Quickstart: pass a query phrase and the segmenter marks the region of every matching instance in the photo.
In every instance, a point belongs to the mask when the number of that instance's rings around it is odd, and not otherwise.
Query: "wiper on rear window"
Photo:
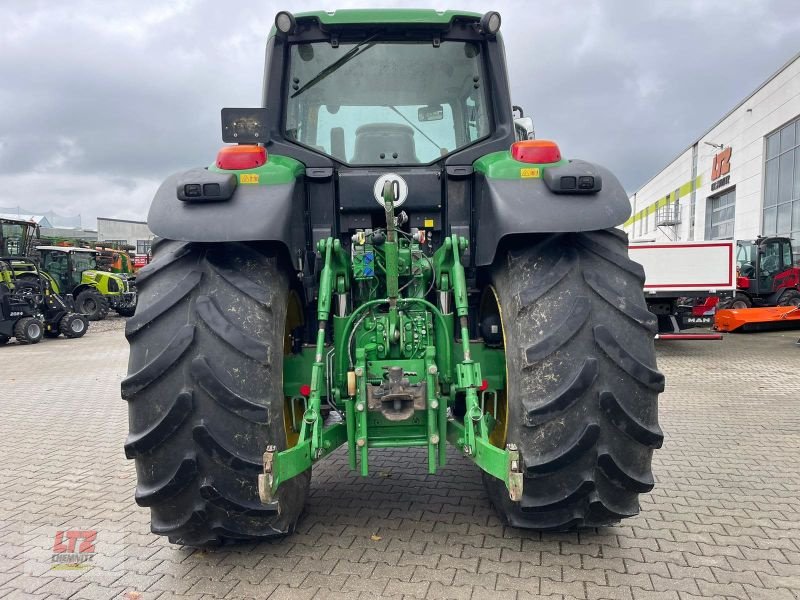
[[[370,42],[380,34],[376,33],[360,42],[352,48],[339,59],[321,71],[292,94],[289,98],[294,98],[315,85],[348,62],[368,50],[376,44]]]

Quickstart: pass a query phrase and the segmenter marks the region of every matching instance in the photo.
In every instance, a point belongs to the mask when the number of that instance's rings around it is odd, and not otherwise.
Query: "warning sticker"
[[[520,168],[520,178],[541,178],[541,172],[540,168]]]
[[[239,182],[242,184],[259,184],[259,174],[255,173],[243,173],[239,175]]]

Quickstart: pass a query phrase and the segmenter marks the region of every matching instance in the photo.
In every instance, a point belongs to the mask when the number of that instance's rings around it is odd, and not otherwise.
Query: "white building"
[[[632,240],[648,239],[686,241],[717,239],[753,239],[760,235],[791,236],[796,260],[800,259],[800,55],[799,53],[685,150],[630,198],[633,214],[624,226]]]
[[[111,218],[97,217],[97,242],[105,242],[122,246],[128,246],[136,251],[136,255],[148,255],[154,235],[150,230],[146,222]]]

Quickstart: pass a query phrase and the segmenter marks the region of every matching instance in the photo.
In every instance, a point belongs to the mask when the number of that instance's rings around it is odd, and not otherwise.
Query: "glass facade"
[[[794,261],[800,261],[800,119],[796,119],[766,137],[766,153],[762,233],[766,236],[782,236],[791,238],[794,249]]]
[[[706,204],[706,232],[705,239],[712,240],[733,239],[734,235],[735,199],[735,187],[719,195],[708,198]]]

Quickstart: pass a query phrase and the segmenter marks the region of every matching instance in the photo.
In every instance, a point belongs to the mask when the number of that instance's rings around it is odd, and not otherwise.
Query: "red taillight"
[[[555,142],[548,140],[524,140],[513,143],[511,147],[511,154],[514,159],[521,162],[537,164],[546,164],[559,162],[561,158],[560,150]]]
[[[267,160],[267,155],[266,150],[263,146],[253,145],[236,145],[222,147],[217,155],[216,166],[221,169],[228,170],[242,170],[255,168],[264,165]]]
[[[488,387],[488,381],[485,379],[483,379],[479,387],[479,391],[485,391]]]
[[[300,395],[306,397],[310,396],[311,392],[311,388],[310,385],[306,384],[302,384],[299,389]]]
[[[743,276],[739,276],[738,278],[737,276],[737,287],[741,289],[748,289],[749,287],[749,280],[748,278]]]

